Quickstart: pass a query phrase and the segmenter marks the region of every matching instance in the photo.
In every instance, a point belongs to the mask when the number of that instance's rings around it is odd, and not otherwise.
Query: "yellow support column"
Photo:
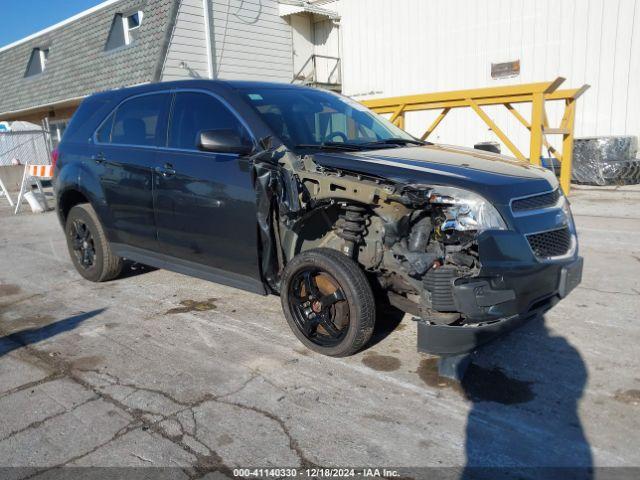
[[[574,135],[573,135],[575,116],[575,99],[566,99],[565,115],[563,121],[565,127],[568,133],[563,135],[562,150],[562,156],[560,176],[560,184],[565,195],[568,195],[570,191],[570,185],[572,173],[573,147]]]
[[[535,165],[540,165],[542,160],[540,160],[542,149],[543,128],[544,106],[544,97],[542,92],[537,92],[532,94],[532,109],[531,128],[530,151],[529,162]]]

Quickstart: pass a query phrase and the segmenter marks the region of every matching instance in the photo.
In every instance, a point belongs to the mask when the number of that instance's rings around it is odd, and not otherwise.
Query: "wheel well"
[[[66,221],[69,211],[75,206],[79,204],[85,203],[89,203],[89,201],[83,194],[76,190],[68,190],[59,198],[59,209],[63,222]]]
[[[336,233],[336,227],[340,225],[340,218],[344,203],[351,205],[358,206],[367,208],[366,217],[370,219],[377,216],[368,207],[368,205],[351,201],[335,200],[337,201],[320,206],[311,211],[302,219],[298,223],[294,228],[296,241],[294,245],[290,245],[290,249],[284,248],[290,258],[304,250],[313,248],[326,247],[336,249],[340,249],[343,242],[339,233]],[[334,241],[327,243],[326,241],[326,235],[331,235]],[[367,225],[370,225],[371,220],[367,220]],[[364,236],[368,237],[368,229]]]

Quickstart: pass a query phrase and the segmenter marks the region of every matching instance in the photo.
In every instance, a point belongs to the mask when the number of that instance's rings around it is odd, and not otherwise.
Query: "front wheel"
[[[371,288],[363,272],[355,262],[336,250],[322,248],[305,251],[299,254],[288,263],[282,276],[281,302],[288,324],[299,340],[312,350],[326,355],[338,357],[352,355],[361,349],[369,340],[373,332],[375,321],[375,302]]]

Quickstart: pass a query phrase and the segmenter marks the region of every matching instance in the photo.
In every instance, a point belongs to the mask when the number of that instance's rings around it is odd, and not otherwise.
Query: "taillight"
[[[59,152],[57,148],[53,150],[51,154],[51,161],[52,169],[55,170],[56,164],[58,160],[59,156]]]

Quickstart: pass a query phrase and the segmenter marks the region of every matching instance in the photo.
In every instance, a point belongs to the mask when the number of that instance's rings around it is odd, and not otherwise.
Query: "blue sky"
[[[0,7],[0,47],[13,42],[54,24],[102,2],[102,0],[2,0]]]

